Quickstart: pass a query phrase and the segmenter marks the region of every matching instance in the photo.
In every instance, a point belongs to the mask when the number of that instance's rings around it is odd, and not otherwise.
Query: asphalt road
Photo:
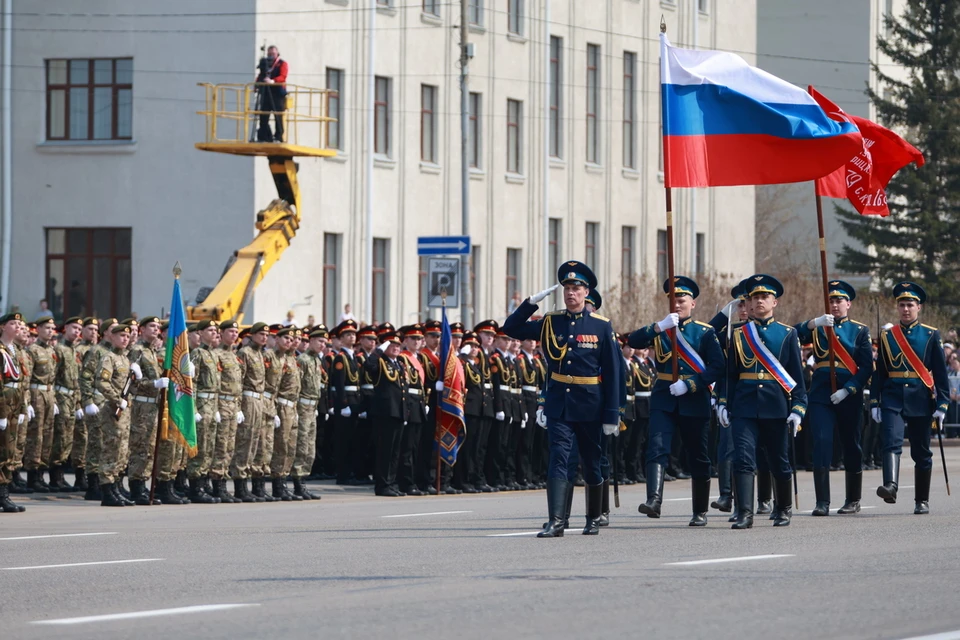
[[[960,572],[957,538],[960,495],[947,498],[938,459],[929,516],[913,516],[912,464],[905,452],[899,504],[886,505],[874,494],[881,472],[865,472],[863,511],[855,516],[809,517],[814,500],[811,474],[801,473],[800,511],[789,528],[775,529],[764,518],[751,531],[731,531],[724,515],[713,512],[707,529],[689,528],[689,482],[667,483],[663,519],[650,520],[635,511],[645,492],[644,485],[621,488],[621,507],[599,537],[582,537],[583,492],[578,488],[574,511],[577,528],[562,539],[541,540],[532,535],[545,518],[544,492],[387,499],[359,490],[320,484],[323,500],[317,502],[106,509],[76,498],[26,499],[27,513],[0,516],[0,638],[403,638],[453,636],[459,638],[625,637],[668,638],[912,638],[935,634],[937,639],[960,638],[960,608],[952,605]],[[834,508],[842,505],[843,473],[833,473]],[[947,462],[960,480],[960,448],[949,448]]]

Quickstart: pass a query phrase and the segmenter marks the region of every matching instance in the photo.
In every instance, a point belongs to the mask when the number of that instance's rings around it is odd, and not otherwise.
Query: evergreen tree
[[[861,250],[845,244],[838,256],[838,267],[851,272],[872,274],[885,286],[904,279],[916,281],[926,288],[931,303],[960,308],[960,0],[908,0],[904,14],[896,19],[887,18],[890,35],[878,37],[878,48],[894,62],[908,70],[907,80],[901,81],[885,74],[882,67],[872,66],[879,81],[879,91],[867,90],[876,108],[879,122],[901,134],[924,154],[926,163],[921,169],[912,164],[897,172],[887,188],[891,216],[881,219],[863,216],[838,206],[837,213],[846,232],[868,249]]]

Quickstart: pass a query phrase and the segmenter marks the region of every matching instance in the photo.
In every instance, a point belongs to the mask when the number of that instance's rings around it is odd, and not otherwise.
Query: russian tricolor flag
[[[665,187],[699,187],[787,183],[814,180],[832,172],[862,150],[861,134],[854,123],[833,121],[806,91],[752,66],[734,53],[680,49],[671,46],[665,34],[661,34],[661,96],[662,102]]]

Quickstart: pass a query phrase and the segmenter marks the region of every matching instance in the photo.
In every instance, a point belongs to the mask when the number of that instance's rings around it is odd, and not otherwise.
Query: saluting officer
[[[584,302],[589,289],[596,288],[597,278],[586,264],[570,261],[561,265],[558,272],[559,284],[526,299],[504,323],[504,332],[517,339],[539,339],[546,354],[549,377],[546,387],[543,413],[546,417],[550,449],[547,495],[550,523],[537,537],[563,537],[568,480],[567,475],[568,460],[575,442],[579,451],[586,487],[586,525],[583,531],[584,535],[597,535],[600,529],[602,478],[600,467],[602,436],[614,434],[619,429],[620,401],[622,390],[620,356],[610,319],[586,311]],[[566,310],[548,313],[543,319],[529,321],[540,302],[562,284]]]
[[[808,398],[809,410],[807,423],[812,432],[816,506],[811,515],[818,516],[829,516],[830,494],[830,469],[833,458],[834,430],[838,428],[843,454],[846,483],[846,499],[838,514],[850,514],[859,512],[862,486],[862,471],[861,426],[863,414],[863,392],[873,372],[872,348],[868,327],[847,317],[852,303],[856,296],[855,287],[843,281],[837,280],[828,283],[829,300],[831,312],[796,326],[799,338],[803,344],[812,342],[815,365]],[[833,343],[834,363],[831,373],[829,326],[836,337]]]
[[[678,431],[688,456],[687,468],[691,469],[693,514],[689,526],[706,526],[710,495],[711,465],[708,449],[711,408],[711,387],[724,373],[724,357],[714,330],[709,324],[691,320],[700,288],[695,281],[685,276],[676,276],[672,282],[668,279],[663,284],[664,293],[669,293],[672,286],[674,297],[673,311],[662,320],[633,332],[629,338],[629,345],[634,348],[653,346],[657,365],[657,380],[652,391],[648,442],[646,456],[647,501],[639,506],[639,512],[653,518],[660,518],[664,474],[669,458],[674,430]],[[674,382],[672,362],[677,357],[679,377]]]
[[[367,378],[374,386],[368,411],[375,426],[375,444],[374,489],[376,496],[399,497],[406,495],[398,489],[396,478],[399,464],[401,441],[409,413],[407,398],[407,375],[405,360],[399,357],[401,349],[400,339],[394,330],[386,330],[379,334],[380,344],[365,360],[364,369]]]
[[[915,514],[929,514],[929,494],[932,470],[931,427],[933,421],[941,431],[949,404],[949,386],[942,342],[938,329],[919,323],[919,316],[927,294],[918,284],[902,281],[893,288],[899,315],[899,323],[881,332],[879,352],[871,388],[871,412],[873,420],[881,424],[883,476],[883,485],[877,489],[877,495],[890,504],[896,503],[899,481],[900,456],[905,431],[910,441],[910,452],[915,465]]]
[[[754,476],[757,469],[757,450],[764,444],[775,483],[774,527],[790,525],[792,514],[791,464],[788,453],[789,439],[795,435],[806,410],[806,394],[797,332],[793,327],[775,321],[773,313],[784,290],[782,284],[773,276],[758,274],[746,279],[745,292],[751,299],[753,319],[735,328],[731,337],[730,374],[721,377],[718,405],[718,419],[723,427],[731,427],[735,449],[734,461],[738,514],[733,529],[747,529],[753,526]]]

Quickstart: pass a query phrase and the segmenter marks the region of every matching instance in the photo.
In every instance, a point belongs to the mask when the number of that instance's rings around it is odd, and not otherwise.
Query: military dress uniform
[[[492,387],[494,419],[493,419],[487,444],[487,454],[485,462],[485,474],[492,486],[501,491],[509,490],[507,475],[507,448],[514,417],[514,411],[511,395],[513,372],[508,359],[502,351],[494,349],[486,355]]]
[[[632,358],[623,357],[624,370],[623,379],[624,384],[625,404],[621,418],[625,428],[620,435],[621,440],[617,449],[618,458],[617,462],[619,474],[616,481],[621,484],[634,484],[634,480],[629,477],[627,465],[630,447],[634,445],[636,434],[636,413],[637,365]],[[628,335],[617,335],[622,348],[628,345]]]
[[[285,483],[285,478],[291,471],[298,444],[298,404],[301,388],[301,374],[295,350],[291,349],[277,352],[277,367],[280,373],[277,385],[276,410],[280,425],[275,432],[269,470],[272,483],[272,496],[285,501],[302,500],[302,497],[291,494]],[[300,331],[294,327],[285,327],[278,330],[278,338],[289,336],[296,338],[299,342]]]
[[[880,423],[883,472],[883,485],[877,489],[877,495],[892,504],[896,502],[899,484],[899,470],[904,434],[909,438],[911,457],[915,464],[915,514],[929,513],[929,493],[933,463],[930,445],[932,425],[941,428],[949,403],[949,385],[942,342],[938,329],[922,324],[918,320],[908,325],[900,323],[881,332],[879,352],[871,387],[870,400],[874,420]],[[918,284],[902,281],[892,290],[897,300],[913,300],[920,306],[926,301],[926,293]]]
[[[550,526],[539,533],[540,537],[562,537],[566,503],[568,459],[574,446],[578,447],[586,488],[587,534],[598,534],[601,511],[602,477],[600,468],[603,430],[607,425],[618,429],[622,388],[619,348],[609,318],[584,310],[551,312],[539,320],[529,320],[538,308],[527,298],[504,323],[504,333],[516,339],[539,339],[546,355],[549,377],[546,385],[544,409],[550,441],[550,457],[547,488]],[[562,264],[557,275],[559,283],[596,288],[596,277],[586,265],[573,261]]]
[[[416,484],[419,489],[432,495],[436,493],[435,473],[436,473],[435,428],[431,428],[435,423],[437,412],[437,402],[442,392],[436,392],[437,382],[440,378],[440,363],[439,354],[424,346],[417,355],[424,374],[424,389],[429,410],[427,423],[420,433],[417,455]],[[424,334],[441,332],[441,322],[434,320],[429,320],[421,326]],[[441,490],[449,489],[449,466],[441,465],[442,483]]]
[[[251,476],[255,452],[263,430],[263,395],[266,374],[262,347],[252,341],[238,350],[237,357],[241,370],[242,390],[238,417],[242,417],[237,426],[235,451],[230,464],[230,476],[234,481],[234,495],[246,502],[263,502],[264,498],[252,495],[246,481]],[[265,323],[255,323],[250,330],[250,335],[265,332],[269,329]]]
[[[112,348],[105,336],[118,321],[113,318],[103,320],[100,325],[104,338],[96,345],[89,348],[82,361],[80,379],[81,403],[84,408],[87,441],[86,454],[86,467],[88,478],[88,489],[85,495],[85,500],[102,501],[100,488],[99,471],[99,463],[101,443],[101,413],[106,401],[96,386],[96,371],[105,352]]]
[[[535,446],[538,442],[536,438],[537,432],[542,430],[532,428],[532,422],[536,414],[540,389],[540,371],[538,362],[532,353],[521,350],[515,361],[518,380],[520,388],[520,397],[521,409],[526,419],[526,428],[521,431],[517,459],[517,482],[526,489],[532,489],[539,488],[539,481],[535,466],[535,461],[539,461],[536,452]]]
[[[75,342],[69,342],[62,337],[57,343],[54,349],[56,368],[54,383],[55,400],[59,410],[54,418],[54,438],[51,462],[51,485],[55,490],[67,492],[77,490],[65,481],[63,469],[69,462],[74,442],[79,400],[79,376],[80,364]],[[64,326],[72,324],[82,324],[82,319],[78,317],[66,319]],[[83,474],[82,467],[74,464],[78,480]]]
[[[711,386],[723,375],[725,363],[723,354],[713,328],[709,324],[681,317],[675,331],[676,339],[665,331],[659,331],[657,322],[630,334],[628,344],[635,349],[653,346],[657,365],[657,379],[651,395],[649,428],[646,458],[647,501],[639,507],[639,512],[653,518],[660,518],[664,475],[671,449],[674,430],[678,431],[686,450],[692,477],[693,518],[689,526],[705,526],[710,494],[711,464],[708,448],[711,411]],[[672,283],[668,280],[662,285],[665,293],[672,287],[676,296],[699,297],[699,288],[693,280],[684,276],[677,276]],[[679,375],[675,383],[672,371],[674,357],[677,361]]]
[[[236,450],[237,421],[243,387],[243,369],[233,345],[222,344],[212,351],[216,359],[220,376],[220,384],[218,400],[218,410],[221,418],[217,426],[214,453],[211,465],[211,475],[214,479],[214,495],[226,503],[235,503],[243,501],[229,493],[227,487],[230,465]],[[222,322],[219,326],[221,331],[238,328],[237,321],[230,320]]]
[[[101,506],[133,506],[133,501],[127,501],[119,492],[118,484],[125,465],[125,455],[129,447],[131,418],[127,400],[122,397],[123,390],[130,375],[130,363],[125,354],[126,350],[110,346],[103,350],[95,376],[95,389],[104,398],[103,407],[100,413],[99,455],[97,461],[98,477],[101,487]],[[130,333],[130,326],[116,323],[109,328],[111,333]]]
[[[480,493],[480,488],[474,485],[476,460],[473,443],[480,431],[483,420],[484,398],[483,377],[477,359],[462,353],[458,356],[464,372],[464,412],[466,431],[466,439],[459,453],[457,463],[454,468],[454,487],[465,493]],[[479,348],[479,342],[475,334],[468,332],[462,339],[463,349],[469,346]]]
[[[0,341],[0,357],[3,361],[3,365],[0,369],[0,380],[3,384],[0,388],[0,439],[0,509],[5,513],[17,513],[25,511],[25,507],[17,505],[9,499],[14,470],[16,469],[17,444],[17,420],[23,405],[23,391],[20,383],[23,375],[19,353],[20,349],[12,343],[8,344]],[[10,323],[22,323],[22,316],[18,313],[9,313],[0,318],[0,328]]]
[[[26,349],[31,375],[29,385],[30,394],[29,419],[26,431],[26,442],[23,465],[28,475],[27,486],[37,492],[48,492],[52,489],[43,479],[43,471],[49,467],[52,455],[55,413],[58,412],[54,387],[57,364],[55,356],[55,343],[38,340]],[[39,321],[43,324],[55,324],[55,320],[51,317]]]
[[[478,350],[476,364],[481,376],[482,392],[482,416],[472,434],[468,429],[467,450],[468,457],[471,461],[468,481],[473,487],[484,493],[498,492],[497,488],[489,484],[486,471],[486,462],[490,441],[491,430],[497,414],[495,408],[495,395],[493,376],[491,372],[487,354],[481,346]],[[479,346],[479,334],[484,333],[496,334],[499,326],[495,320],[486,320],[474,326],[474,333],[477,337]]]
[[[354,352],[346,347],[342,346],[330,360],[329,380],[330,403],[333,410],[332,418],[334,429],[334,453],[336,464],[336,481],[338,485],[353,484],[355,470],[363,466],[362,462],[365,452],[362,448],[362,443],[357,436],[357,423],[363,407],[360,391],[360,367]],[[336,336],[357,332],[357,323],[353,320],[345,320],[333,330]]]
[[[17,485],[21,485],[20,474],[25,456],[28,425],[28,408],[31,404],[31,395],[30,384],[32,377],[32,361],[26,350],[30,346],[29,342],[21,338],[15,341],[16,354],[22,374],[18,383],[21,390],[22,404],[16,417],[15,424],[10,425],[15,430],[16,440],[16,446],[14,474],[14,489],[18,489]],[[23,481],[21,490],[25,493],[33,493],[33,489],[28,486],[27,482]],[[30,331],[30,325],[27,326]]]
[[[368,411],[375,425],[375,444],[374,489],[376,496],[400,497],[406,494],[400,491],[397,481],[401,442],[409,413],[407,388],[408,382],[406,359],[399,357],[392,359],[383,354],[389,344],[401,344],[395,331],[388,331],[378,335],[382,345],[365,359],[364,370],[374,387]]]
[[[200,417],[196,424],[197,432],[197,454],[188,461],[187,474],[191,487],[190,498],[192,502],[209,503],[219,503],[222,499],[214,496],[215,490],[211,487],[209,492],[205,485],[205,480],[215,481],[211,474],[218,426],[223,419],[219,411],[220,372],[217,358],[213,349],[201,341],[200,347],[190,350],[190,358],[195,369],[193,378],[196,404],[196,412]],[[215,324],[210,320],[204,320],[197,323],[197,331],[203,331]]]
[[[407,383],[405,392],[407,411],[406,423],[401,438],[397,477],[399,491],[408,495],[420,496],[425,494],[417,487],[416,480],[417,463],[420,456],[419,444],[422,429],[427,428],[428,416],[428,408],[426,395],[425,374],[416,353],[404,349],[398,357],[404,361]],[[422,336],[421,325],[411,325],[399,328],[398,333],[405,338],[409,336]]]
[[[729,374],[720,378],[718,412],[731,429],[735,448],[734,465],[738,517],[732,528],[745,529],[753,526],[754,475],[758,468],[758,450],[763,444],[775,482],[776,506],[774,513],[775,526],[787,526],[792,516],[792,488],[790,484],[792,468],[788,452],[791,436],[791,425],[798,425],[806,410],[806,392],[803,380],[803,367],[796,330],[791,326],[777,322],[771,317],[755,319],[738,325],[733,329]],[[783,291],[782,284],[771,276],[759,274],[746,279],[746,295],[769,294],[779,298]]]
[[[300,387],[297,408],[298,420],[295,453],[291,470],[294,487],[294,495],[304,499],[320,499],[305,488],[302,481],[309,475],[317,454],[317,442],[318,420],[324,420],[328,417],[326,411],[327,375],[323,365],[322,355],[310,349],[296,357],[300,378]],[[328,331],[322,326],[311,331],[309,338],[328,338]]]
[[[808,397],[808,408],[806,424],[812,434],[816,506],[812,515],[823,516],[829,515],[830,493],[829,475],[833,457],[834,432],[838,430],[842,449],[846,481],[846,500],[838,513],[846,514],[860,512],[863,456],[861,446],[861,427],[864,403],[863,392],[873,374],[873,359],[869,328],[845,316],[834,320],[832,333],[836,336],[834,364],[835,389],[831,380],[830,340],[826,326],[816,326],[812,331],[806,322],[798,324],[796,328],[801,344],[812,343],[815,362]],[[838,280],[828,283],[829,297],[854,301],[857,292],[850,284]]]

